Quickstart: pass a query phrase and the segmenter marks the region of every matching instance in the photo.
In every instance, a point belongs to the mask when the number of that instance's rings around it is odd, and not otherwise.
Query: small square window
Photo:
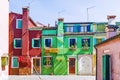
[[[14,48],[21,48],[22,46],[22,42],[21,38],[15,38],[14,41]]]
[[[18,57],[12,57],[12,68],[18,68],[19,66]]]
[[[51,46],[52,42],[51,44],[51,39],[45,39],[45,47],[51,47],[52,45]]]
[[[40,48],[40,38],[33,38],[32,41],[32,47],[35,48]]]
[[[72,48],[76,48],[76,39],[69,39],[69,47]]]
[[[43,59],[43,65],[46,66],[52,66],[52,57],[50,56],[45,56]]]
[[[18,29],[22,29],[22,19],[17,19],[16,22],[16,28]]]

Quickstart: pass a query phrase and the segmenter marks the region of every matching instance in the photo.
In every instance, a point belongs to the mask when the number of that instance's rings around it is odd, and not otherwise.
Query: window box
[[[76,50],[76,47],[72,45],[69,49],[72,50]]]

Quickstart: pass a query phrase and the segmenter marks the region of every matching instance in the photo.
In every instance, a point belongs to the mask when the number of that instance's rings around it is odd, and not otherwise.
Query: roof
[[[120,34],[117,35],[112,37],[102,42],[95,45],[95,47],[96,47],[105,43],[117,38],[120,38]]]
[[[29,15],[29,20],[36,26],[37,26],[35,22],[34,22],[30,16]],[[8,13],[11,14],[18,15],[22,16],[23,15],[18,13],[12,12]]]
[[[116,29],[120,28],[116,25],[109,25],[106,27],[110,28],[114,28]]]
[[[57,29],[57,27],[43,27],[43,30],[52,30]]]
[[[64,22],[64,24],[93,24],[95,22]]]
[[[28,30],[42,30],[42,27],[34,27],[32,28],[28,28]]]

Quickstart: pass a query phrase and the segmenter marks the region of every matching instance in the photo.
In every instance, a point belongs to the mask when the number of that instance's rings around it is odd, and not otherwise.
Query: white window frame
[[[51,39],[51,45],[52,47],[52,38],[44,38],[44,48],[50,48],[50,47],[46,47],[45,42],[46,39]]]
[[[17,40],[21,40],[21,47],[15,47],[14,43],[16,42],[14,42],[13,41],[13,45],[15,49],[21,49],[22,47],[22,38],[14,38],[14,41]]]
[[[31,64],[31,68],[32,66],[31,70],[31,74],[33,74],[33,66],[34,68],[33,63],[33,59],[40,59],[40,75],[41,73],[41,66],[42,68],[41,64],[42,65],[41,61],[41,57],[32,57],[31,61],[32,59]]]
[[[33,40],[40,40],[40,47],[34,47],[32,44],[32,48],[40,48],[41,46],[41,38],[32,38],[32,42],[33,44]]]
[[[75,39],[76,44],[75,48],[77,48],[77,38],[68,38],[68,46],[70,49],[70,39]]]
[[[12,59],[12,63],[11,67],[14,68],[19,68],[19,63],[18,61],[18,66],[16,67],[13,66],[13,58],[17,58],[18,60],[18,57],[17,56],[13,56]]]
[[[21,20],[22,22],[22,19],[16,19],[16,29],[22,29],[22,27],[20,28],[18,28],[18,21]]]

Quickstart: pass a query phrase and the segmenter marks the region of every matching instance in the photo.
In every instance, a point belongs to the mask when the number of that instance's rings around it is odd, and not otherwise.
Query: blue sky
[[[87,20],[87,8],[94,6],[96,6],[90,9],[88,9],[89,17],[89,22],[106,22],[107,20],[107,15],[116,15],[117,17],[116,16],[116,21],[120,21],[120,10],[119,5],[120,7],[119,0],[10,0],[9,5],[9,11],[11,12],[22,13],[22,7],[27,6],[28,6],[30,2],[30,17],[36,22],[37,21],[38,21],[42,23],[47,25],[49,23],[52,25],[54,25],[55,21],[57,21],[57,18],[61,17],[64,18],[64,22],[86,22]]]

